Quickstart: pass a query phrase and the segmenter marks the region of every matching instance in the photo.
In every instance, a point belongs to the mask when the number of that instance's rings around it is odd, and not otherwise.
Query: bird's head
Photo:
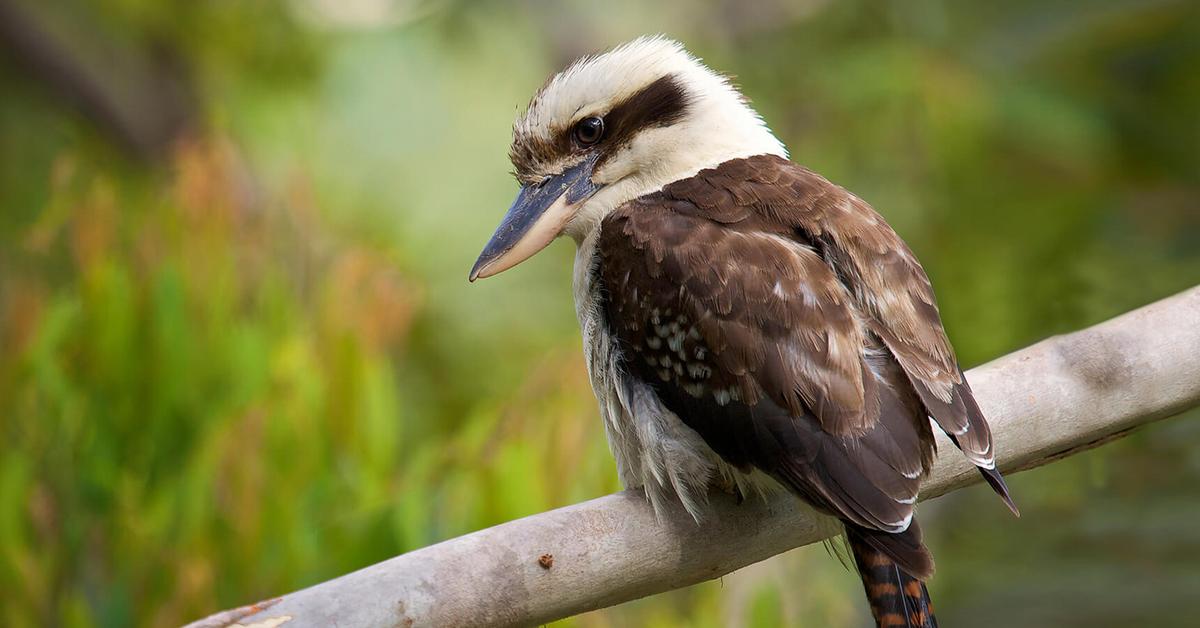
[[[567,234],[580,243],[596,230],[607,213],[627,201],[731,159],[764,154],[786,155],[785,149],[728,79],[710,70],[676,42],[662,37],[643,37],[599,55],[581,58],[550,79],[533,98],[524,114],[515,123],[510,155],[521,190],[470,273],[470,280],[497,274],[531,257],[560,235]]]

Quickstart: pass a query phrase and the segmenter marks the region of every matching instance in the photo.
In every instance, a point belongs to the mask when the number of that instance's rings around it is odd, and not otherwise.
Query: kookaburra
[[[909,248],[867,203],[812,171],[788,161],[786,149],[733,85],[669,39],[641,38],[601,54],[580,59],[545,83],[515,124],[510,156],[522,189],[470,273],[471,280],[495,275],[534,255],[561,234],[575,240],[574,293],[588,368],[621,480],[627,487],[641,487],[656,511],[675,498],[699,521],[703,517],[710,485],[722,483],[742,490],[778,484],[819,510],[842,519],[877,622],[881,626],[936,626],[925,585],[934,565],[913,515],[919,484],[935,455],[931,417],[1015,511],[997,468],[991,434],[943,330],[930,282]]]

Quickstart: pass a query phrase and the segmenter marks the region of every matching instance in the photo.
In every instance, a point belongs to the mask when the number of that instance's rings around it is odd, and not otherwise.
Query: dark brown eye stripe
[[[683,118],[690,104],[690,99],[679,80],[671,74],[658,79],[614,107],[605,118],[608,135],[606,142],[615,146],[626,142],[639,132],[649,128],[667,126]]]
[[[516,137],[509,154],[517,176],[523,184],[533,183],[538,164],[551,163],[570,154],[587,150],[602,150],[598,166],[641,131],[650,128],[670,125],[682,119],[691,103],[691,98],[675,75],[665,75],[619,103],[601,117],[604,125],[603,137],[593,145],[582,146],[572,139],[576,125],[569,125],[555,133],[550,141],[537,137]]]

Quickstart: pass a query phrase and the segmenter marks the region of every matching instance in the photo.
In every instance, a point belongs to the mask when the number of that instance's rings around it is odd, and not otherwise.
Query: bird
[[[936,456],[933,424],[945,432],[1014,514],[1020,516],[997,465],[992,435],[943,328],[931,283],[910,248],[867,202],[788,158],[788,151],[729,78],[709,68],[675,39],[649,35],[575,61],[544,83],[515,122],[509,156],[521,190],[470,271],[469,281],[496,275],[533,256],[561,235],[575,240],[573,291],[589,375],[621,482],[641,491],[659,516],[675,500],[701,523],[714,485],[742,495],[783,489],[841,522],[877,626],[937,626],[926,584],[935,566],[913,513],[919,486]]]

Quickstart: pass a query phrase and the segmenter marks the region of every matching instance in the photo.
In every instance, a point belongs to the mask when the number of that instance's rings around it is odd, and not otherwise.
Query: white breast
[[[622,370],[618,345],[605,324],[598,287],[594,285],[595,267],[598,262],[596,243],[600,229],[596,230],[580,243],[575,261],[574,286],[576,309],[582,331],[584,353],[591,382],[600,407],[611,451],[615,458],[620,479],[627,488],[641,487],[658,514],[674,493],[697,522],[702,518],[709,486],[717,477],[728,486],[737,485],[745,492],[753,488],[761,490],[757,481],[749,480],[724,462],[696,433],[665,407],[651,388]]]

